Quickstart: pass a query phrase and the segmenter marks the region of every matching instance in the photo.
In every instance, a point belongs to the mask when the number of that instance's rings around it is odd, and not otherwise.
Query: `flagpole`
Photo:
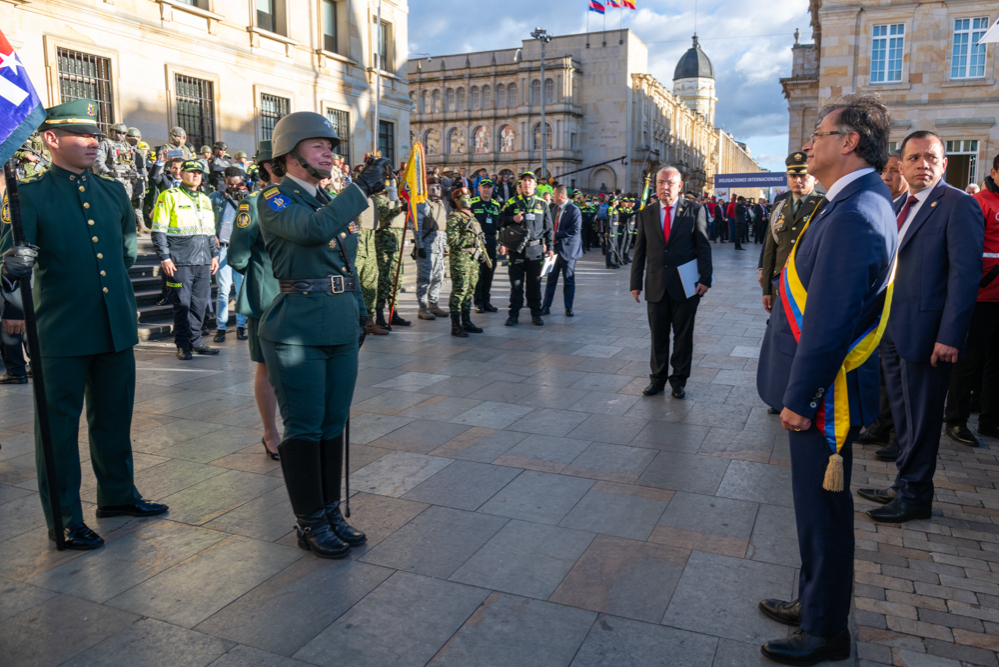
[[[61,505],[58,492],[59,489],[45,389],[42,356],[39,345],[31,285],[31,279],[27,278],[19,281],[29,354],[33,372],[33,385],[37,422],[40,438],[47,484],[50,510],[57,551],[66,549]],[[24,234],[21,216],[17,182],[12,161],[8,161],[4,166],[12,239],[14,246],[24,246],[28,244]]]

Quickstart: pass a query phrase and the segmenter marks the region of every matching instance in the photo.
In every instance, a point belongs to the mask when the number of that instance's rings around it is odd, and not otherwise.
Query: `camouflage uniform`
[[[26,146],[17,150],[13,155],[17,163],[18,178],[25,178],[37,175],[46,170],[51,159],[50,155],[39,134],[36,132],[31,135],[29,139],[25,142]],[[32,161],[28,159],[29,154],[35,156],[38,161]]]
[[[358,231],[355,264],[363,297],[369,318],[373,317],[378,295],[379,270],[376,249],[376,230],[362,229]]]
[[[418,204],[418,219],[417,248],[422,248],[425,252],[426,257],[416,257],[417,274],[416,296],[420,307],[436,316],[445,314],[438,307],[437,302],[444,277],[445,265],[445,232],[439,229],[441,219],[447,220],[445,205],[442,201],[430,201]]]
[[[448,216],[446,226],[447,241],[450,251],[450,270],[452,285],[449,307],[452,318],[457,314],[465,315],[470,312],[471,304],[479,274],[479,261],[489,262],[484,250],[483,235],[481,227],[475,217],[456,209]]]
[[[111,178],[123,184],[127,195],[130,201],[133,195],[133,183],[137,178],[133,147],[125,141],[117,141],[105,136],[99,143],[96,160],[92,168],[94,173]],[[123,125],[116,125],[115,128],[124,127]],[[126,127],[122,132],[127,132]]]
[[[377,207],[379,228],[375,233],[375,246],[379,275],[377,296],[376,311],[380,311],[387,307],[391,309],[395,307],[397,299],[397,293],[393,293],[392,287],[400,261],[399,253],[405,229],[389,227],[404,209],[404,204],[400,202],[392,202],[383,194],[377,194],[372,197]]]

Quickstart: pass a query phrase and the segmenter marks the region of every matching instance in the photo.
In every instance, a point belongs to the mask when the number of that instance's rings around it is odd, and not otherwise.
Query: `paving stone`
[[[397,415],[401,412],[420,404],[430,398],[429,394],[406,391],[399,389],[386,389],[373,396],[361,401],[352,403],[352,409],[359,410],[369,413],[374,413],[392,416]],[[394,378],[388,382],[395,382]],[[362,431],[363,436],[367,434]],[[394,422],[384,422],[390,424]],[[352,436],[354,435],[352,428]]]
[[[58,595],[41,603],[4,622],[4,631],[0,633],[0,655],[4,656],[4,664],[13,667],[28,665],[43,667],[58,665],[129,626],[140,618],[136,615],[66,595]],[[58,639],[54,641],[53,630],[58,628]]]
[[[571,406],[570,409],[591,414],[623,415],[636,403],[640,400],[640,396],[601,391],[591,391],[590,393]]]
[[[750,542],[749,558],[755,560],[798,568],[801,566],[797,536],[794,509],[772,505],[762,504],[759,509]]]
[[[407,452],[394,451],[382,457],[351,475],[351,484],[354,489],[368,493],[400,497],[419,484],[452,463],[452,459]]]
[[[602,535],[598,535],[550,598],[552,602],[628,618],[657,623],[665,611],[691,551]]]
[[[597,415],[590,415],[574,429],[568,433],[566,437],[617,444],[630,444],[646,425],[646,420],[633,418],[625,416]]]
[[[398,391],[411,392],[420,392],[423,388],[446,379],[449,376],[430,373],[414,372],[407,372],[373,386],[379,388],[393,389]]]
[[[562,474],[587,477],[625,483],[634,483],[656,455],[654,450],[645,448],[601,443],[592,443],[562,470]]]
[[[515,469],[467,461],[455,461],[405,494],[402,498],[430,504],[469,510],[475,510],[518,475],[520,471]]]
[[[302,558],[196,626],[196,630],[276,654],[290,657],[394,573],[392,570],[363,563],[350,559],[332,561],[315,558]]]
[[[402,417],[427,420],[448,421],[456,416],[473,408],[481,403],[481,401],[465,398],[441,396],[434,396],[399,413]]]
[[[575,411],[538,408],[506,427],[511,430],[551,436],[565,436],[580,424],[587,419],[587,414]]]
[[[647,623],[604,615],[594,624],[572,663],[572,667],[600,667],[613,664],[617,667],[711,667],[714,658],[718,639],[704,635]]]
[[[508,593],[543,599],[549,598],[555,589],[595,537],[594,533],[513,520],[508,523],[451,576],[451,580]]]
[[[168,516],[172,520],[197,525],[201,525],[253,499],[284,485],[282,480],[271,476],[255,474],[234,470],[226,470],[221,474],[210,478],[166,497],[162,500],[170,507]]]
[[[236,647],[210,664],[209,667],[304,667],[307,663],[276,655],[250,647],[241,645]]]
[[[310,663],[332,667],[347,665],[358,667],[403,667],[424,665],[480,605],[489,593],[483,589],[399,571],[297,652],[294,657]]]
[[[697,451],[698,454],[762,463],[768,463],[773,449],[774,437],[772,432],[748,428],[744,430],[736,430],[716,427],[711,429]]]
[[[0,578],[0,623],[57,595],[58,593],[33,585],[4,578]]]
[[[710,429],[702,426],[667,422],[655,420],[649,422],[641,432],[635,437],[633,444],[641,446],[653,446],[659,449],[689,453],[696,453]]]
[[[567,409],[589,393],[582,390],[571,390],[560,386],[544,385],[535,387],[532,392],[517,400],[516,403],[537,408]]]
[[[674,495],[649,539],[653,542],[740,558],[745,556],[759,506],[755,503],[703,495],[679,492]]]
[[[371,442],[371,446],[425,454],[433,450],[467,430],[469,426],[426,420],[415,420]]]
[[[479,511],[489,514],[554,525],[562,519],[594,484],[593,480],[570,477],[534,471],[525,471],[482,506]]]
[[[286,488],[283,484],[273,490],[221,515],[206,523],[203,527],[265,541],[272,542],[287,534],[295,524],[295,519]]]
[[[430,453],[435,456],[490,463],[527,437],[528,433],[522,433],[477,427],[472,427]]]
[[[507,404],[491,401],[487,401],[451,419],[451,423],[500,429],[506,428],[532,411],[531,407]]]
[[[430,664],[442,667],[481,664],[537,665],[554,667],[568,665],[579,648],[596,617],[595,613],[531,599],[493,592],[461,628],[438,652]]]
[[[510,449],[503,455],[493,462],[498,465],[507,466],[556,473],[560,472],[591,444],[586,441],[559,437],[536,435],[530,435]]]
[[[235,644],[208,635],[178,627],[153,619],[143,619],[81,653],[65,663],[66,667],[84,667],[97,664],[109,667],[131,667],[135,665],[169,664],[178,667],[203,667],[226,653]]]
[[[794,581],[794,569],[787,567],[694,551],[690,557],[664,616],[661,622],[665,625],[696,631],[711,627],[718,636],[743,642],[760,644],[768,639],[785,635],[787,627],[765,617],[761,612],[747,613],[751,609],[756,610],[760,600],[767,598],[790,599]]]
[[[444,578],[451,576],[460,566],[500,530],[507,520],[503,518],[443,507],[431,507],[370,550],[359,559],[363,562]]]
[[[793,508],[790,482],[791,472],[789,468],[744,461],[732,460],[718,490],[720,496]]]
[[[685,492],[713,495],[719,488],[730,462],[726,459],[707,457],[669,451],[660,451],[638,480],[638,484]]]
[[[351,444],[367,444],[409,423],[413,420],[402,416],[367,413],[350,420]]]
[[[184,627],[191,628],[300,558],[306,553],[301,550],[240,537],[231,537],[203,551],[196,556],[158,574],[108,601],[109,606],[137,613]]]
[[[669,498],[661,499],[643,495],[639,487],[608,483],[602,483],[592,487],[558,525],[643,541],[647,539],[667,506]]]

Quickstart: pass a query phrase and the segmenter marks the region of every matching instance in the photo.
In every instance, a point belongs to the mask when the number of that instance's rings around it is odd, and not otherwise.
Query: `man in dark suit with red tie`
[[[569,200],[567,186],[559,185],[554,189],[551,215],[554,222],[554,234],[556,261],[547,277],[545,298],[543,305],[542,315],[550,315],[550,307],[553,301],[560,272],[564,278],[563,297],[566,317],[574,317],[572,309],[575,288],[574,271],[575,262],[583,255],[581,234],[582,214],[578,206]]]
[[[953,365],[964,351],[981,277],[985,219],[977,200],[943,181],[947,163],[943,141],[932,131],[912,132],[902,143],[899,168],[909,187],[908,197],[896,203],[899,245],[894,294],[889,321],[880,346],[882,367],[900,449],[897,478],[890,489],[858,489],[860,497],[885,505],[866,512],[874,520],[894,523],[930,518],[934,491],[933,482],[947,390]]]
[[[665,167],[658,172],[656,178],[657,204],[647,206],[638,213],[636,225],[637,231],[631,277],[631,292],[637,303],[643,287],[643,273],[652,344],[650,383],[642,392],[646,397],[662,392],[667,381],[672,385],[672,397],[682,399],[685,394],[684,386],[691,369],[694,320],[699,299],[710,288],[712,276],[711,248],[707,233],[706,209],[696,202],[680,198],[683,184],[681,175],[675,167]],[[696,260],[698,279],[693,294],[687,296],[677,267]],[[669,337],[671,328],[674,335],[674,353],[669,358]],[[674,370],[669,375],[669,363]]]

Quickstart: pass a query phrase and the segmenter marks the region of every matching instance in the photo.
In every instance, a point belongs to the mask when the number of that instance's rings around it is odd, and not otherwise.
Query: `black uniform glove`
[[[417,249],[417,253],[418,257],[422,259],[426,259],[427,257],[427,253],[425,248],[421,247]]]
[[[2,263],[2,274],[9,282],[14,283],[21,279],[30,277],[35,263],[35,259],[38,255],[39,247],[32,245],[25,245],[21,246],[13,246],[4,253]]]
[[[380,158],[364,168],[352,181],[362,192],[367,197],[378,193],[385,189],[386,168],[392,163],[386,158]]]
[[[359,320],[359,325],[360,327],[358,343],[359,343],[359,350],[363,343],[366,337],[366,327],[368,320],[368,316],[361,316]]]

